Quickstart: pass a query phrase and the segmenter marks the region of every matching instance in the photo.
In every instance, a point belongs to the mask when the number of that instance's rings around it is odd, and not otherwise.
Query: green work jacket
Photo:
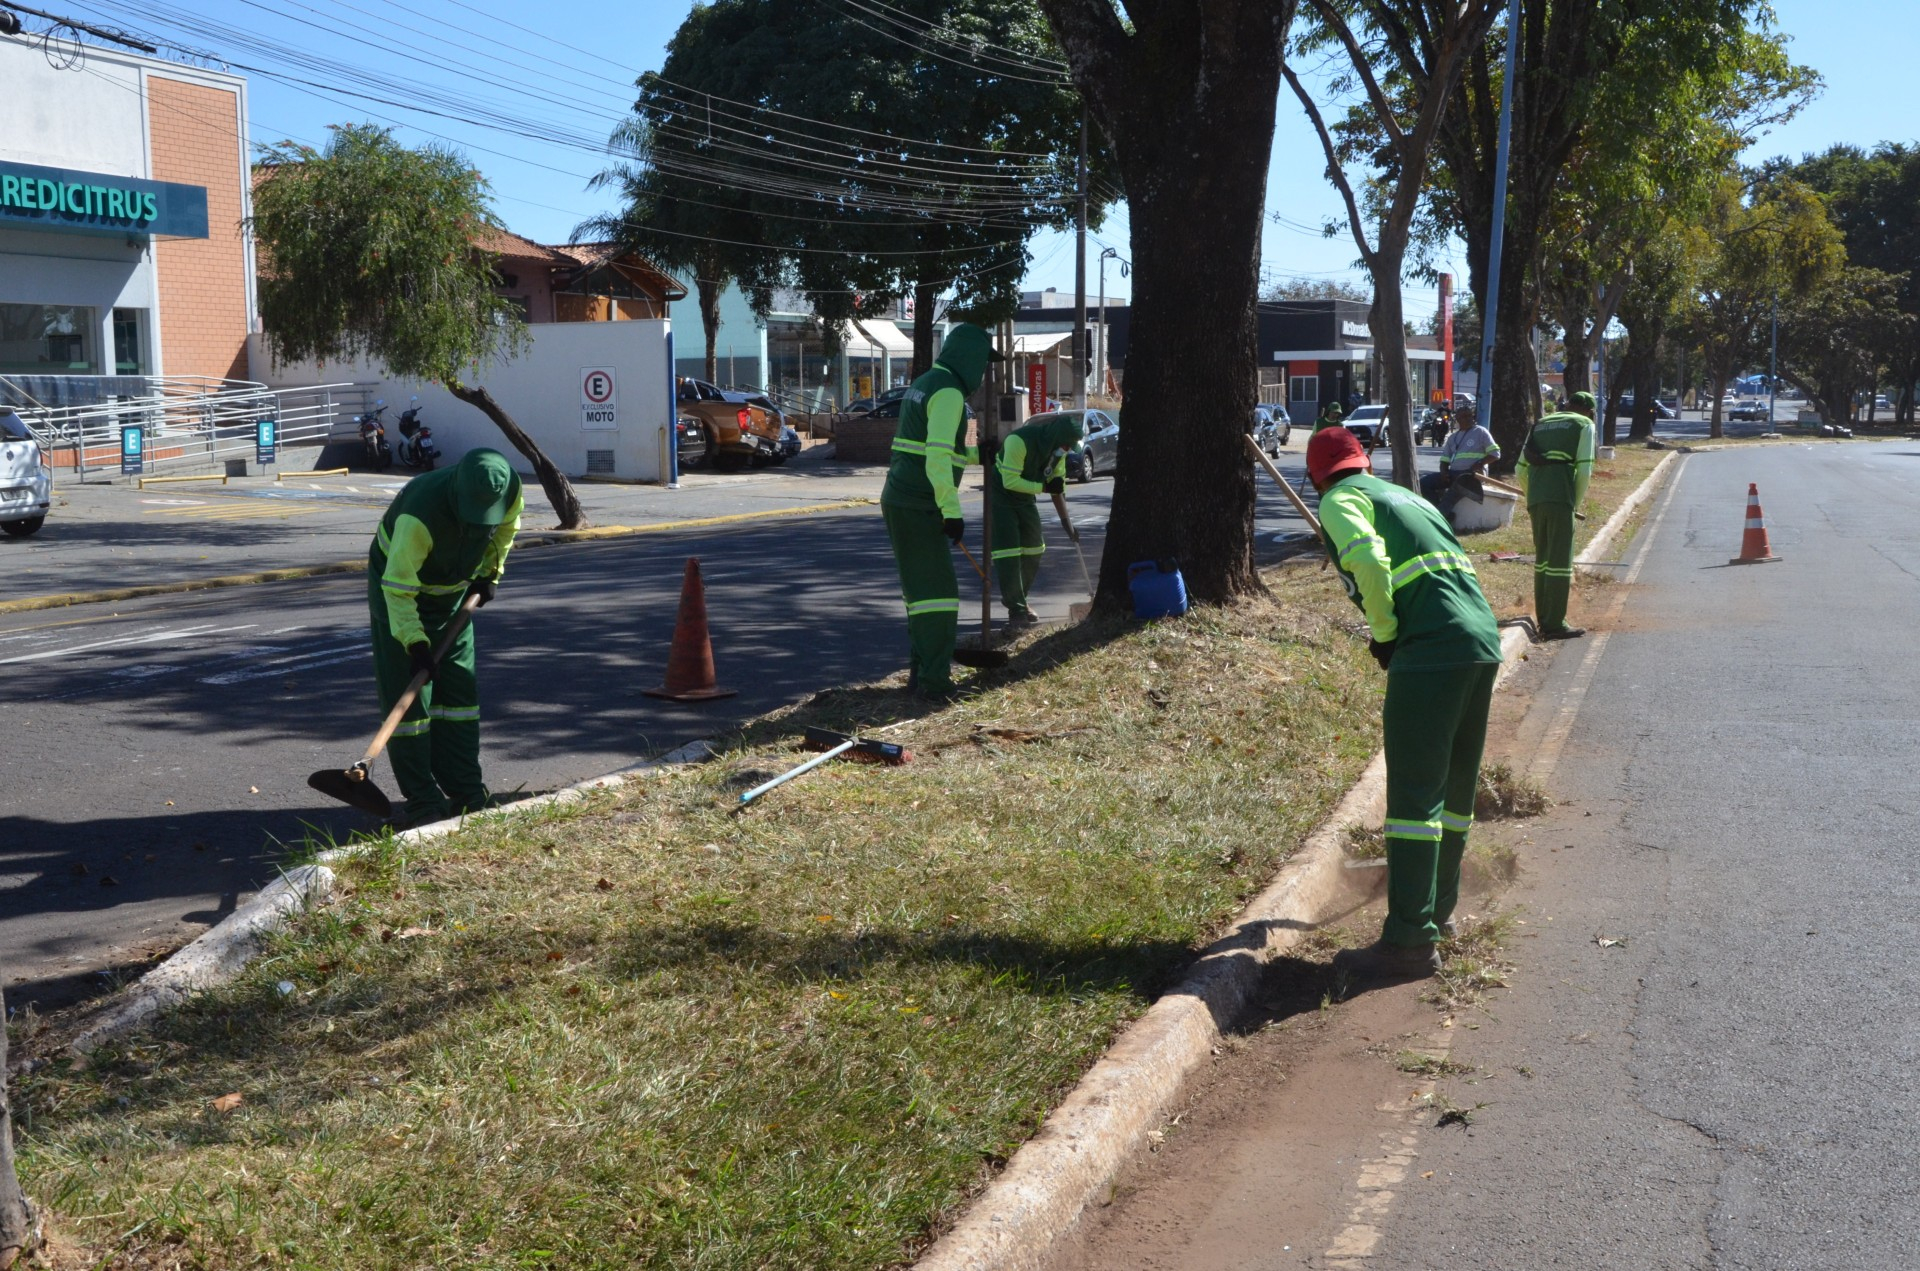
[[[460,467],[452,465],[413,478],[394,499],[377,528],[372,561],[379,570],[392,636],[404,647],[429,639],[418,608],[421,598],[447,598],[433,609],[450,608],[476,579],[499,580],[520,523],[524,500],[517,474],[511,487],[513,501],[505,520],[495,527],[464,522],[457,516],[455,486]]]
[[[1374,640],[1397,642],[1390,667],[1393,672],[1448,669],[1502,661],[1497,622],[1479,586],[1475,570],[1440,513],[1424,497],[1364,472],[1341,477],[1320,499],[1320,516],[1325,542],[1350,596],[1364,613]]]
[[[1084,436],[1084,425],[1074,417],[1061,413],[1027,425],[1010,434],[1001,445],[994,464],[994,473],[1001,488],[1010,493],[1032,496],[1042,493],[1048,480],[1065,478],[1065,450],[1078,446]]]
[[[1529,507],[1547,504],[1564,504],[1577,509],[1585,498],[1596,456],[1596,432],[1594,423],[1579,413],[1568,412],[1545,415],[1530,433],[1516,471],[1520,486],[1526,493]]]
[[[892,446],[891,462],[881,497],[882,505],[937,512],[945,519],[961,517],[958,483],[966,464],[979,461],[977,449],[960,444],[965,424],[965,388],[958,375],[938,361],[928,372],[915,379],[906,393]]]

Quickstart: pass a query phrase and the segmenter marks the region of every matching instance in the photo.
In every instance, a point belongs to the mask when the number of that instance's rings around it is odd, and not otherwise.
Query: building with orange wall
[[[93,377],[248,378],[247,335],[256,325],[252,244],[243,226],[250,213],[246,82],[239,77],[102,47],[0,35],[0,228],[0,377],[48,403],[78,400]]]

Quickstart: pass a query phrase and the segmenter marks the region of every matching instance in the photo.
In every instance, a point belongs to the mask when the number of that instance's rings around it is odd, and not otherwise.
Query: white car
[[[52,476],[38,443],[19,415],[0,406],[0,532],[15,538],[31,535],[41,527],[51,504]]]
[[[1344,418],[1343,424],[1369,451],[1386,441],[1385,431],[1388,421],[1388,407],[1380,404],[1359,406]]]

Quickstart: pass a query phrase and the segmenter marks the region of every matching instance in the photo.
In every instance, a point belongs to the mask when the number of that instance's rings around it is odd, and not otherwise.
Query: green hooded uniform
[[[1470,561],[1440,513],[1419,495],[1365,472],[1340,476],[1321,496],[1320,513],[1326,544],[1351,597],[1365,615],[1374,641],[1393,644],[1382,720],[1387,770],[1386,842],[1388,861],[1388,912],[1382,936],[1391,945],[1416,946],[1434,943],[1457,903],[1461,861],[1472,819],[1491,696],[1501,657],[1498,627]]]
[[[1332,402],[1323,408],[1315,420],[1310,435],[1316,434],[1328,428],[1343,426],[1344,410],[1338,402]]]
[[[1002,598],[1010,616],[1032,617],[1027,597],[1045,551],[1041,517],[1036,499],[1050,480],[1065,480],[1065,452],[1078,447],[1085,433],[1082,417],[1063,413],[1047,416],[1010,433],[987,472],[987,485],[993,513],[992,557]]]
[[[368,589],[376,678],[382,711],[391,709],[415,674],[409,648],[435,642],[475,581],[498,583],[524,508],[520,479],[502,453],[476,448],[449,467],[416,477],[397,495],[383,516],[369,554]],[[388,751],[411,824],[420,824],[487,805],[479,754],[479,712],[472,623],[455,640],[393,734]]]
[[[966,464],[979,461],[977,449],[962,445],[966,400],[980,385],[993,354],[987,332],[969,323],[952,328],[933,367],[914,381],[905,395],[880,503],[901,580],[911,651],[911,677],[921,694],[939,696],[953,691],[951,664],[957,633],[960,595],[945,524],[962,520],[958,482]]]
[[[1595,459],[1595,427],[1591,419],[1579,413],[1568,412],[1545,415],[1530,433],[1517,468],[1518,483],[1526,493],[1535,546],[1534,587],[1536,620],[1543,635],[1564,630],[1573,570],[1574,514],[1585,498]],[[1593,400],[1590,394],[1574,394],[1575,403],[1591,408]]]

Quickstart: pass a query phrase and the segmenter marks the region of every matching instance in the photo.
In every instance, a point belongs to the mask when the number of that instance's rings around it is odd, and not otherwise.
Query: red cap
[[[1357,437],[1342,425],[1324,428],[1312,436],[1306,449],[1306,465],[1310,479],[1317,487],[1325,484],[1338,474],[1349,471],[1365,471],[1370,469],[1370,462]]]

